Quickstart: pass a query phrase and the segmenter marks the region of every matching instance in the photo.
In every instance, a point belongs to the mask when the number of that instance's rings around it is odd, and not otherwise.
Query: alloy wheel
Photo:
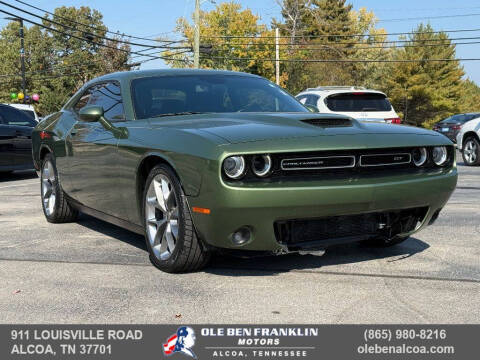
[[[153,178],[146,193],[145,206],[145,220],[147,237],[154,254],[160,260],[165,260],[169,259],[176,247],[179,231],[179,214],[174,187],[168,177],[161,173]]]
[[[56,195],[56,182],[55,173],[53,165],[51,161],[46,161],[43,167],[41,176],[42,192],[42,199],[47,216],[51,216],[55,211]]]
[[[468,140],[466,144],[465,145],[464,154],[465,158],[468,163],[473,163],[476,161],[477,157],[477,144],[472,140]]]

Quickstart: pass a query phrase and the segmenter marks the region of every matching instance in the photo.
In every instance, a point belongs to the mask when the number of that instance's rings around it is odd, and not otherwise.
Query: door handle
[[[74,129],[72,129],[70,133],[71,137],[72,136],[76,135],[78,130]]]

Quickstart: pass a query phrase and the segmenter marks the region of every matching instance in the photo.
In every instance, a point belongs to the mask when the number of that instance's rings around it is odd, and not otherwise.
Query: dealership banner
[[[480,347],[480,325],[187,325],[132,325],[0,325],[0,359],[135,359],[159,359],[180,360],[199,359],[382,359],[469,359],[477,358]]]

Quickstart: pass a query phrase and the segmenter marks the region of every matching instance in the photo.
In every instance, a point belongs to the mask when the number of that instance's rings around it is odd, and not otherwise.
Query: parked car
[[[476,166],[480,165],[480,117],[478,117],[465,123],[461,128],[457,135],[457,147],[462,154],[465,165],[470,166]]]
[[[369,90],[363,87],[341,86],[323,86],[325,87],[310,88],[298,94],[296,97],[302,104],[316,107],[320,113],[332,113],[346,115],[361,121],[373,121],[400,124],[401,120],[393,108],[385,94],[379,91],[373,90]]]
[[[3,104],[5,105],[9,105],[23,112],[27,115],[34,119],[37,123],[41,121],[40,120],[33,106],[29,104],[20,104],[14,103],[12,104]]]
[[[190,271],[201,268],[215,249],[243,250],[243,254],[283,254],[288,252],[321,250],[334,244],[367,240],[377,245],[388,246],[400,243],[413,233],[434,222],[456,186],[457,174],[454,159],[455,149],[450,141],[438,133],[424,129],[379,123],[363,123],[342,115],[312,113],[280,87],[259,76],[226,71],[166,69],[115,73],[91,80],[69,100],[60,112],[50,115],[35,128],[33,135],[33,155],[36,169],[40,172],[42,207],[47,220],[54,223],[73,221],[81,211],[145,235],[151,261],[160,269],[170,272]]]
[[[36,121],[24,113],[8,105],[0,104],[0,172],[9,172],[17,170],[33,169],[31,136],[33,128],[37,125]]]
[[[451,116],[445,119],[438,122],[433,126],[433,130],[441,133],[448,137],[451,141],[456,142],[457,137],[458,133],[462,127],[465,123],[476,118],[480,117],[480,113],[468,113],[464,114],[459,114]]]

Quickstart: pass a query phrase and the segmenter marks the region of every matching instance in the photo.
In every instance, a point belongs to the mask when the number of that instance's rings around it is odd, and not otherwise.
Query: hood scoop
[[[300,120],[303,122],[311,125],[325,128],[342,127],[349,127],[353,126],[352,120],[347,118],[316,118],[318,119],[314,119]]]

